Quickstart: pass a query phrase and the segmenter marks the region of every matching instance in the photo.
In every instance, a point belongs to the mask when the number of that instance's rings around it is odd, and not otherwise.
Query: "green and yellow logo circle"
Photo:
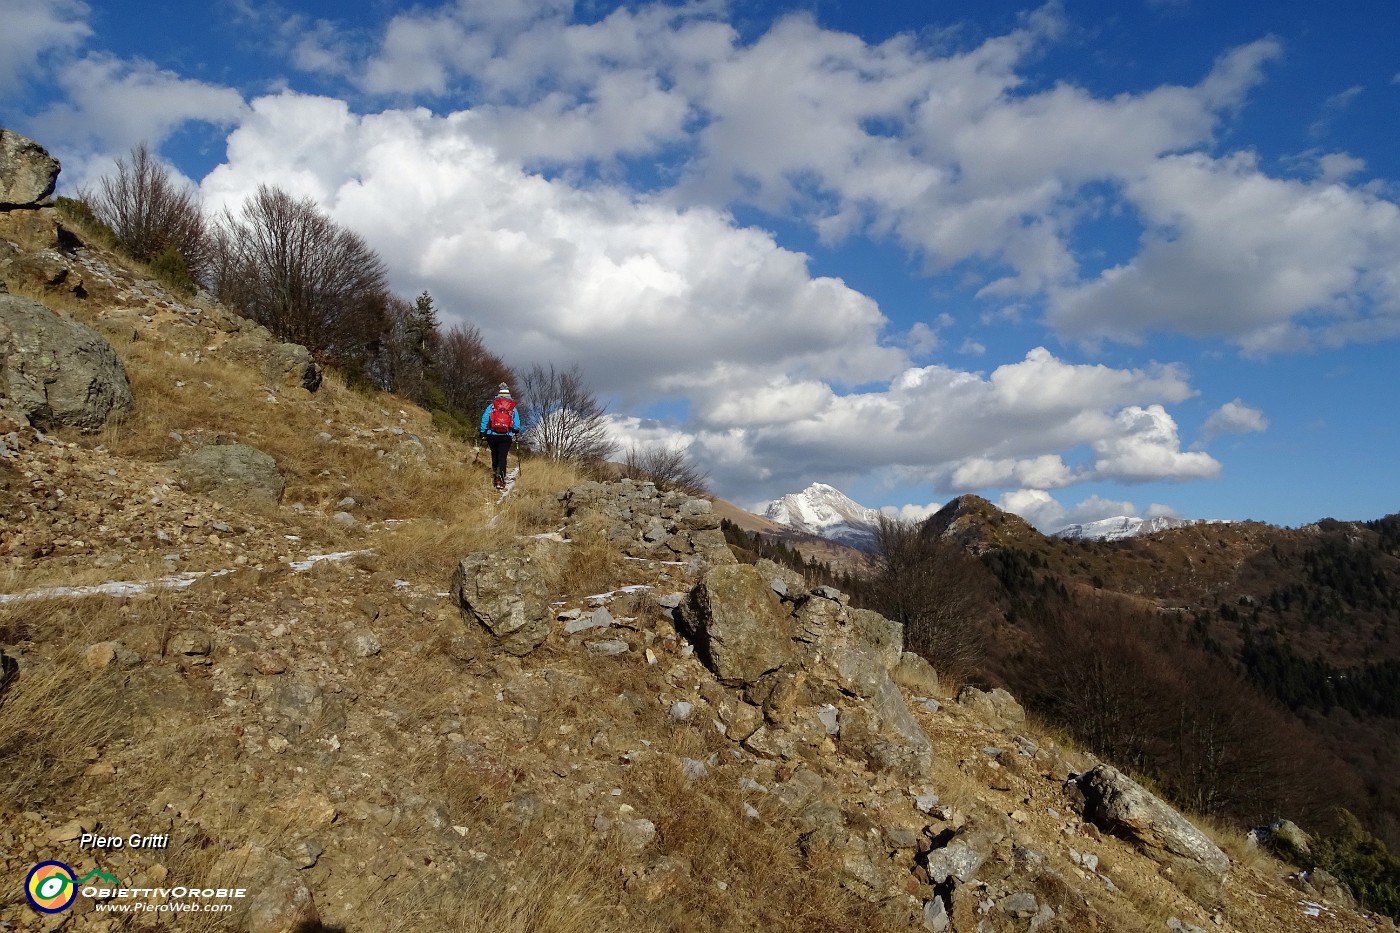
[[[71,906],[77,896],[77,885],[73,870],[67,864],[57,861],[46,861],[38,864],[30,871],[26,879],[25,893],[30,905],[37,911],[52,914],[61,912]]]

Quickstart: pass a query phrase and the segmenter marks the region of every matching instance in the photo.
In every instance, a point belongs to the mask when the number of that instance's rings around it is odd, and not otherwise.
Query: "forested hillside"
[[[1400,839],[1400,515],[1365,523],[1325,521],[1294,530],[1252,523],[1197,525],[1115,542],[1050,538],[975,496],[955,500],[921,526],[886,523],[875,559],[878,570],[855,586],[862,601],[906,623],[908,645],[970,681],[1006,687],[1086,747],[1150,779],[1182,806],[1248,827],[1287,818],[1323,834],[1372,833],[1394,850]],[[1394,873],[1381,900],[1396,895]]]

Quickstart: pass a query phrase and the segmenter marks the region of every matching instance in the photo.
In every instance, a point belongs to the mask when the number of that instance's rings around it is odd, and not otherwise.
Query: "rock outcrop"
[[[674,490],[662,491],[654,483],[623,480],[612,483],[587,482],[573,487],[559,496],[564,509],[565,534],[572,538],[582,527],[592,523],[601,525],[608,540],[626,557],[685,560],[698,558],[710,564],[734,563],[735,559],[725,543],[718,516],[709,501]]]
[[[274,385],[282,387],[299,387],[315,393],[323,382],[323,371],[307,348],[298,344],[278,342],[267,329],[248,321],[243,323],[241,331],[228,339],[220,349],[230,358],[256,365],[264,376]]]
[[[768,674],[793,664],[796,660],[789,614],[784,610],[778,597],[753,566],[734,564],[714,568],[690,591],[691,606],[696,624],[693,630],[696,646],[702,660],[722,684],[733,687],[747,687]]]
[[[247,904],[240,904],[233,921],[247,933],[289,933],[322,928],[312,892],[292,862],[260,846],[248,845],[220,857],[214,867],[214,874],[230,887],[243,887],[247,892]]]
[[[0,406],[20,415],[38,429],[70,427],[86,431],[97,431],[112,417],[127,413],[134,404],[124,368],[108,341],[83,324],[56,313],[34,300],[0,293]]]
[[[953,543],[979,554],[996,547],[1003,547],[1041,538],[1040,533],[1018,516],[1000,509],[986,499],[975,495],[967,494],[958,497],[946,504],[925,523],[922,533]]]
[[[0,209],[37,206],[45,202],[53,194],[61,164],[35,141],[0,126]]]
[[[980,719],[994,728],[1005,731],[1015,730],[1023,727],[1025,722],[1025,711],[1009,692],[1001,688],[995,688],[985,691],[972,687],[964,687],[957,695],[956,700],[960,705],[974,710]]]
[[[705,573],[679,608],[679,623],[696,646],[698,656],[724,685],[743,690],[745,700],[762,709],[766,723],[745,740],[745,747],[771,757],[793,757],[831,737],[839,749],[871,768],[912,782],[926,778],[933,759],[932,745],[907,707],[890,673],[902,660],[903,628],[874,612],[850,608],[845,594],[826,586],[809,592],[799,577],[765,561],[757,565],[718,566]]]

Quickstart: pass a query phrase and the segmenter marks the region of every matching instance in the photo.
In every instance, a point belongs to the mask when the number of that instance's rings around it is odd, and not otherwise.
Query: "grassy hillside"
[[[173,295],[107,249],[68,238],[58,254],[70,272],[57,287],[12,285],[106,333],[124,361],[137,403],[133,415],[95,435],[8,430],[0,472],[0,645],[20,669],[0,697],[0,870],[15,882],[0,889],[0,927],[7,929],[333,931],[923,930],[925,904],[949,903],[955,933],[1025,931],[1027,897],[1043,931],[1163,931],[1171,918],[1227,933],[1314,930],[1316,922],[1284,878],[1292,870],[1221,833],[1234,862],[1219,904],[1203,907],[1133,845],[1085,822],[1065,778],[1095,761],[1050,726],[991,721],[948,682],[898,696],[935,748],[931,769],[913,787],[839,752],[828,738],[792,754],[757,751],[727,735],[740,714],[783,722],[784,691],[750,699],[718,683],[653,596],[687,591],[700,568],[688,562],[624,559],[602,524],[577,528],[570,544],[558,543],[561,492],[581,479],[567,469],[528,457],[510,495],[496,495],[480,451],[435,429],[429,414],[392,396],[353,390],[332,372],[317,393],[270,379],[239,341],[260,336],[224,307]],[[469,552],[536,545],[540,537],[555,624],[544,643],[524,657],[505,652],[454,602],[448,586],[455,563]],[[27,907],[18,882],[46,859],[108,873],[132,888],[245,884],[251,896],[238,912],[120,914],[84,895],[55,923]],[[279,503],[260,503],[182,488],[177,459],[200,447],[236,440],[270,453],[287,483]],[[929,877],[930,853],[956,839],[983,839],[983,865],[964,883]],[[615,618],[605,652],[565,626],[602,605]],[[1379,919],[1334,902],[1317,908],[1332,930],[1379,931]],[[166,836],[164,849],[84,847],[83,834]],[[114,581],[143,585],[104,591],[79,589]]]

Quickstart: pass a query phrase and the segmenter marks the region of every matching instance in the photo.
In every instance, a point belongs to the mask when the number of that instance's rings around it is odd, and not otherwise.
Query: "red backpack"
[[[494,433],[501,434],[507,434],[512,432],[514,428],[513,413],[517,403],[511,398],[496,397],[493,401],[493,406],[488,421],[489,430]]]

